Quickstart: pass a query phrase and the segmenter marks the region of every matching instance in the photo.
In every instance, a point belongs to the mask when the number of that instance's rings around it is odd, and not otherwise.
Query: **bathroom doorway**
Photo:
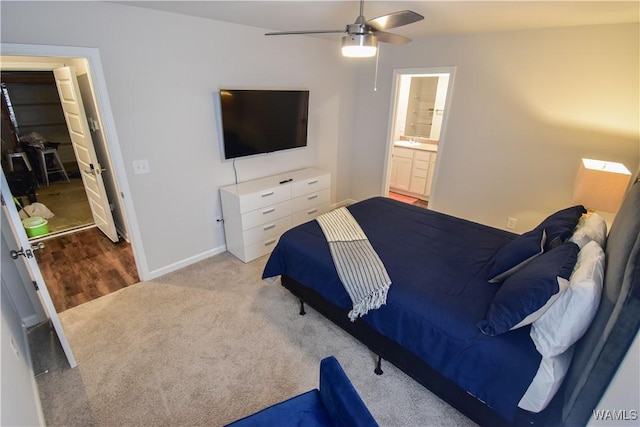
[[[394,71],[394,95],[392,99],[386,170],[383,186],[383,194],[400,201],[427,208],[434,198],[433,185],[437,175],[438,158],[441,154],[447,113],[453,79],[454,67],[445,68],[407,69]]]

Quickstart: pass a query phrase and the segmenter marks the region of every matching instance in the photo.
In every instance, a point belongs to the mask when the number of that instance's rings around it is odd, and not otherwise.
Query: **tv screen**
[[[221,89],[220,94],[220,114],[221,118],[224,158],[229,159],[307,146],[307,131],[309,90],[247,90]]]

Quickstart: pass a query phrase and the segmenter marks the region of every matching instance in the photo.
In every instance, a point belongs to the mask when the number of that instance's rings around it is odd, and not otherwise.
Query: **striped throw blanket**
[[[321,215],[316,218],[328,242],[333,260],[339,277],[350,297],[354,307],[348,314],[351,322],[366,314],[369,310],[378,308],[385,304],[388,290],[392,283],[382,262],[370,243],[367,237],[357,222],[346,208],[342,207],[325,214]]]

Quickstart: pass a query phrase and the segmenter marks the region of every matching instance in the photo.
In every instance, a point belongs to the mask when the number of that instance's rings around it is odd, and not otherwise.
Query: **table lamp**
[[[621,163],[583,158],[578,171],[574,185],[573,202],[577,204],[582,204],[590,212],[597,210],[612,213],[616,213],[618,210],[625,194],[631,178],[631,173],[626,166]]]

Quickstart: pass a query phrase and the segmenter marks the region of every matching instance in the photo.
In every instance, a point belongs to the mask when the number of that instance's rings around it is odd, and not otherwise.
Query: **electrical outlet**
[[[144,160],[136,160],[132,161],[134,174],[138,175],[142,174],[146,174],[150,173],[150,169],[148,160],[146,159],[142,159]]]
[[[510,230],[515,230],[517,222],[517,219],[512,217],[509,217],[507,221],[506,228]]]

